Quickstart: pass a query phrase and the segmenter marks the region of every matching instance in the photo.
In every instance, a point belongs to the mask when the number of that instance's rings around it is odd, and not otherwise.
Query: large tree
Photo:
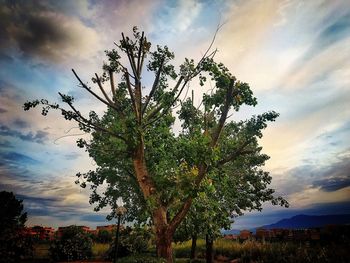
[[[24,106],[25,111],[41,104],[43,116],[51,109],[60,110],[65,119],[78,122],[80,129],[92,135],[91,141],[78,140],[78,147],[85,147],[97,165],[97,169],[83,174],[78,174],[78,182],[84,187],[89,182],[92,189],[90,203],[97,203],[97,210],[109,204],[113,205],[116,199],[121,198],[127,207],[130,219],[146,220],[150,218],[155,228],[157,251],[158,255],[172,262],[172,251],[171,246],[174,232],[189,210],[194,199],[202,191],[205,184],[214,177],[218,176],[217,170],[223,171],[227,177],[240,178],[230,169],[244,155],[259,156],[262,148],[257,145],[267,121],[274,121],[278,114],[274,112],[268,112],[245,121],[236,122],[229,118],[230,112],[238,111],[243,104],[255,106],[257,102],[248,84],[237,80],[223,64],[214,61],[215,51],[208,49],[197,63],[187,58],[177,71],[171,63],[175,55],[166,47],[158,46],[151,52],[151,44],[144,35],[134,28],[132,39],[123,35],[115,50],[105,51],[108,58],[101,75],[95,74],[92,80],[100,90],[99,94],[90,87],[73,71],[81,87],[108,108],[101,118],[92,110],[86,117],[75,106],[73,97],[59,93],[67,108],[56,103],[51,103],[44,99],[27,102]],[[203,94],[202,102],[195,106],[192,99],[185,99],[190,84],[195,80],[200,81],[196,88],[203,87],[208,79],[215,84],[214,88]],[[144,64],[147,71],[154,73],[154,82],[145,93],[142,75]],[[176,118],[180,121],[182,129],[175,133],[177,125]],[[122,53],[128,61],[127,65],[121,63],[122,59]],[[263,182],[264,174],[256,180]],[[175,115],[173,109],[178,106],[178,110]],[[109,84],[109,91],[104,87]],[[101,194],[100,188],[104,190]]]

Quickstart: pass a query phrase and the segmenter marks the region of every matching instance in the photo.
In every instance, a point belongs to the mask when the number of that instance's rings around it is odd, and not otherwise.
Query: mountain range
[[[275,223],[254,228],[249,230],[253,232],[259,228],[269,229],[278,228],[290,229],[307,228],[322,227],[328,225],[341,225],[350,224],[350,214],[328,215],[306,215],[300,214],[302,215],[297,215],[287,219],[283,219]],[[223,231],[223,234],[238,234],[241,230],[234,229]]]

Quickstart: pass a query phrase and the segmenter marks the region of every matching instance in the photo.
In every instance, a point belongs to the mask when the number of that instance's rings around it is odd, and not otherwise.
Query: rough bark
[[[168,227],[163,225],[155,224],[156,232],[156,242],[157,256],[161,258],[165,258],[167,262],[168,263],[173,263],[173,253],[172,249],[173,233],[169,231]]]

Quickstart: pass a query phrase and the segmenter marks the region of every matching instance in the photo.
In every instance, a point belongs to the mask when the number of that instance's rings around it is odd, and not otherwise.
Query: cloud
[[[10,163],[14,163],[18,164],[19,162],[22,166],[29,165],[35,165],[40,164],[40,162],[26,155],[16,152],[7,152],[5,153],[0,153],[1,158],[5,161],[5,163],[9,162]]]
[[[10,141],[6,140],[4,140],[0,138],[0,147],[5,148],[12,148],[13,146]]]
[[[3,136],[8,136],[18,138],[24,141],[27,141],[34,142],[42,144],[48,139],[48,135],[49,133],[44,131],[40,131],[40,130],[35,133],[31,132],[25,133],[23,133],[17,130],[15,130],[4,125],[0,125],[0,135]]]
[[[6,109],[0,108],[0,114],[6,113],[8,111]]]
[[[16,119],[12,122],[13,126],[14,126],[21,129],[30,127],[30,125],[27,121],[20,119]]]
[[[106,215],[96,214],[86,214],[88,215],[84,215],[79,218],[84,221],[95,222],[105,222],[106,220]]]
[[[0,32],[2,39],[0,46],[2,53],[15,48],[25,57],[29,58],[33,57],[58,61],[62,60],[72,55],[80,57],[92,52],[98,43],[98,37],[96,32],[74,16],[65,15],[62,11],[51,5],[50,2],[38,1],[8,1],[0,6]]]
[[[64,157],[66,160],[74,160],[80,157],[81,155],[81,154],[73,152],[71,153],[65,154]]]
[[[321,180],[317,180],[313,182],[313,187],[320,187],[321,190],[328,192],[336,191],[343,188],[348,187],[350,186],[350,175],[347,176],[349,177],[334,177],[328,178]]]

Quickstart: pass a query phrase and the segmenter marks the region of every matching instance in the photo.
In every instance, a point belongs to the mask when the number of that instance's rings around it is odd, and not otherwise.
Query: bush
[[[67,261],[88,259],[92,254],[92,241],[88,234],[86,233],[80,228],[76,226],[71,226],[63,231],[62,236],[52,243],[50,250],[50,254],[53,260],[58,261]]]
[[[118,254],[118,258],[128,256],[134,254],[145,253],[149,252],[151,246],[152,238],[152,233],[149,229],[145,228],[140,228],[134,227],[136,228],[127,228],[120,232],[119,239]],[[107,254],[107,259],[112,259],[114,255],[115,246],[114,239]]]

